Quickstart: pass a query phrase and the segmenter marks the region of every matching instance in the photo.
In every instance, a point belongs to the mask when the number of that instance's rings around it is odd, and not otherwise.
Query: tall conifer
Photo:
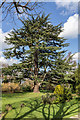
[[[41,82],[42,81],[44,80],[46,76],[52,69],[52,68],[55,64],[55,59],[56,59],[58,54],[63,53],[64,55],[65,51],[65,50],[61,49],[63,48],[69,45],[67,44],[69,43],[65,43],[65,39],[63,37],[59,37],[59,35],[62,31],[62,29],[61,24],[60,24],[56,26],[52,25],[49,20],[49,15],[45,16],[43,13],[41,16],[39,14],[36,18],[32,16],[28,19],[24,21],[23,22],[23,27],[19,29],[15,30],[14,28],[14,30],[10,32],[9,37],[6,37],[6,43],[12,45],[12,47],[5,50],[4,54],[6,57],[7,58],[16,57],[18,59],[24,64],[24,63],[28,65],[25,66],[28,66],[30,68],[30,72],[33,80],[34,80],[34,92],[38,92],[39,90],[39,86]]]

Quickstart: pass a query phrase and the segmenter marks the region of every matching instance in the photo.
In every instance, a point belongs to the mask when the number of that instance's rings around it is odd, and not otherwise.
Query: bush
[[[33,91],[34,83],[35,82],[29,79],[24,80],[26,81],[21,85],[21,90],[24,92],[29,92]]]
[[[40,90],[40,92],[47,93],[52,93],[52,90],[42,90],[44,89]]]
[[[40,90],[40,91],[46,93],[46,92],[50,92],[53,93],[54,89],[54,85],[53,85],[50,83],[43,83],[42,85],[41,83]]]
[[[2,92],[20,92],[21,89],[19,84],[17,83],[2,83]]]
[[[64,90],[64,94],[65,100],[69,100],[72,99],[72,93],[70,88],[65,87]]]
[[[56,98],[56,96],[55,95],[51,95],[47,93],[47,94],[42,96],[42,102],[45,104],[50,104],[54,103],[54,102]]]
[[[30,85],[22,84],[21,86],[21,90],[24,92],[31,92],[32,91],[32,87]]]
[[[64,93],[64,87],[60,85],[58,85],[55,87],[54,94],[57,95],[63,95]]]
[[[8,81],[7,76],[4,76],[4,80],[3,78],[4,83],[8,83],[9,79]]]
[[[76,92],[79,96],[80,95],[80,84],[76,86]]]
[[[57,85],[54,91],[54,95],[56,96],[56,102],[55,100],[56,103],[61,102],[66,102],[64,101],[68,100],[72,99],[72,94],[70,88],[65,87],[60,85]]]

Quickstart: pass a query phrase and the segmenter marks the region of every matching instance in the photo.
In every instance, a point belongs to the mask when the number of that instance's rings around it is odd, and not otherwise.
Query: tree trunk
[[[40,83],[38,83],[34,85],[34,90],[33,91],[34,93],[38,93],[39,91],[39,89]]]
[[[39,86],[40,86],[37,79],[38,75],[38,54],[37,49],[34,54],[34,77],[35,75],[34,80],[34,88],[33,92],[36,92],[34,93],[39,92]]]
[[[34,64],[35,66],[34,71],[34,75],[37,76],[38,76],[38,56],[37,49],[34,54]]]

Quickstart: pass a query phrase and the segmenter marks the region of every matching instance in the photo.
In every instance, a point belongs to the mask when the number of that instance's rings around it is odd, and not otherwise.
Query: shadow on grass
[[[66,107],[65,111],[64,108],[66,104],[67,103],[63,103],[63,104],[58,105],[60,106],[56,105],[60,108],[59,109],[56,113],[55,110],[54,103],[53,105],[49,105],[48,108],[48,113],[45,112],[45,109],[46,105],[43,106],[42,113],[44,117],[44,120],[62,120],[65,116],[73,114],[73,116],[75,112],[76,114],[75,110],[76,110],[80,107],[77,107],[69,111],[70,108],[74,106],[73,105],[77,104],[76,103],[69,105],[71,106]],[[50,110],[51,106],[53,108],[51,113],[50,114]],[[65,118],[65,120],[69,120],[69,118]],[[52,113],[52,118],[50,118],[50,116]],[[72,120],[72,119],[71,118],[71,120]],[[77,119],[76,118],[76,120],[77,120]]]
[[[79,106],[77,106],[74,108],[73,106],[77,105],[75,104],[77,103],[71,103],[71,101],[69,105],[65,104],[67,103],[55,104],[50,105],[52,104],[43,104],[42,101],[41,103],[39,99],[33,99],[29,101],[20,101],[25,104],[22,105],[24,106],[20,106],[20,110],[18,111],[17,112],[17,108],[13,108],[14,112],[15,110],[16,115],[17,116],[13,119],[16,120],[14,119],[21,120],[26,117],[26,116],[31,114],[31,113],[35,111],[36,112],[40,112],[41,113],[43,117],[42,116],[42,120],[56,120],[54,119],[58,120],[61,120],[68,115],[72,115],[70,114],[74,115],[74,112],[75,114],[77,109],[78,111]],[[22,115],[20,117],[20,114],[22,110],[24,107],[28,107],[30,110],[26,112]],[[3,119],[1,120],[4,120],[5,117],[8,112],[3,117]],[[56,110],[55,105],[58,109],[56,113]],[[35,120],[39,119],[35,116]],[[32,119],[33,120],[34,118],[33,119],[32,115],[30,119]],[[70,118],[66,119],[64,120],[70,120],[68,119]],[[39,109],[40,107],[41,111]],[[70,109],[71,108],[72,108],[74,109]]]

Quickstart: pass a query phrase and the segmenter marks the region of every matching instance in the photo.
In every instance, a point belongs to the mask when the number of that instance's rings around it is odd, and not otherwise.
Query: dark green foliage
[[[42,96],[42,102],[45,104],[54,104],[52,103],[56,104],[59,103],[63,103],[72,99],[72,94],[70,90],[66,88],[65,87],[64,92],[63,94],[50,94],[46,93],[48,94]]]
[[[47,79],[49,79],[50,78],[52,83],[55,84],[62,84],[69,83],[70,84],[74,82],[73,78],[72,77],[75,70],[76,69],[72,69],[76,66],[76,62],[72,60],[72,58],[74,54],[72,56],[71,54],[66,57],[65,58],[65,54],[61,53],[58,53],[55,59],[54,64],[55,65],[51,66],[51,72],[48,74]]]
[[[5,76],[3,82],[6,83],[8,83],[9,82],[6,75]]]
[[[80,64],[78,64],[78,68],[76,70],[74,75],[76,83],[77,86],[80,82]]]
[[[79,96],[80,95],[80,84],[76,86],[76,92]]]
[[[72,67],[76,65],[71,62],[72,56],[71,54],[68,58],[65,58],[65,54],[66,50],[63,49],[63,48],[68,46],[69,44],[65,42],[67,40],[62,37],[59,37],[60,33],[62,32],[62,28],[61,24],[54,26],[50,23],[49,19],[49,15],[45,16],[44,14],[40,15],[36,16],[38,17],[34,17],[32,14],[31,18],[26,19],[28,20],[23,21],[23,27],[19,29],[15,29],[9,33],[9,37],[6,37],[6,43],[12,45],[12,47],[5,50],[4,55],[7,57],[5,58],[9,58],[13,57],[18,59],[22,62],[21,63],[13,66],[11,72],[7,73],[9,74],[18,72],[22,72],[22,76],[18,78],[17,76],[17,80],[21,81],[22,78],[26,76],[26,77],[32,79],[30,80],[34,80],[34,86],[41,85],[37,83],[40,83],[47,82],[51,84],[59,84],[64,83],[70,81],[72,81],[71,77]],[[39,91],[35,89],[35,91],[39,92]],[[46,88],[49,89],[51,88]]]
[[[41,92],[46,92],[44,93],[48,92],[52,92],[53,94],[54,88],[55,90],[53,83],[52,85],[49,81],[46,83],[41,84],[40,89]]]
[[[75,94],[76,92],[76,88],[80,83],[80,64],[78,64],[78,68],[75,69],[73,73],[70,77],[72,79],[71,88],[72,86],[72,90]]]
[[[27,69],[24,64],[20,63],[18,64],[14,64],[11,66],[7,66],[9,67],[2,68],[2,72],[4,77],[3,80],[3,82],[17,82],[21,83],[21,79],[22,80],[24,81],[24,77],[27,77],[28,76],[28,72],[26,72],[26,68]],[[7,76],[8,75],[11,77],[7,78]],[[6,76],[6,80],[5,78]]]
[[[70,89],[66,87],[64,90],[65,96],[66,101],[67,100],[71,100],[72,98],[72,94],[71,89]]]
[[[27,85],[25,86],[21,85],[21,88],[22,92],[32,92],[32,90],[31,86]]]
[[[20,59],[21,63],[26,66],[28,75],[31,79],[33,79],[38,82],[40,82],[44,80],[46,76],[46,75],[50,74],[50,73],[55,65],[54,62],[56,57],[58,53],[63,53],[66,51],[64,50],[61,51],[61,49],[67,46],[68,46],[68,44],[63,42],[65,42],[65,39],[63,37],[59,37],[59,35],[62,31],[62,29],[61,24],[57,25],[58,26],[53,26],[48,19],[49,17],[49,15],[45,16],[43,13],[42,16],[39,16],[39,14],[36,18],[33,16],[30,17],[32,18],[25,20],[27,21],[23,21],[23,27],[19,29],[15,30],[15,29],[10,33],[9,34],[10,38],[6,37],[6,43],[11,45],[12,43],[13,47],[11,48],[9,48],[5,50],[4,55],[7,57],[5,58],[17,57],[15,58]],[[48,68],[48,72],[47,70]]]
[[[56,101],[56,96],[55,95],[51,95],[47,93],[47,94],[42,96],[42,102],[45,104],[50,104],[54,103],[55,99]]]

